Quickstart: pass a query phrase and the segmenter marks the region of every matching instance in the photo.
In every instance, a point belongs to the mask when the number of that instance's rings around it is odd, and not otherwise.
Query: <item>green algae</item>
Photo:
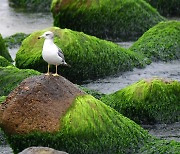
[[[4,41],[1,34],[0,35],[0,56],[2,56],[8,60],[8,61],[12,62],[12,59],[8,51]]]
[[[145,0],[149,3],[154,7],[157,8],[157,9],[160,13],[161,14],[165,16],[170,16],[174,17],[175,16],[180,17],[180,1],[178,0],[170,0],[172,1],[166,0]]]
[[[175,154],[179,151],[180,143],[173,141],[160,140],[153,137],[148,134],[145,130],[135,123],[117,112],[113,109],[105,105],[105,104],[89,95],[85,95],[83,96],[79,96],[75,99],[73,104],[64,115],[64,116],[60,118],[60,128],[58,132],[50,133],[37,132],[33,132],[28,134],[6,134],[9,143],[13,150],[15,154],[19,152],[28,147],[35,146],[47,146],[58,150],[62,150],[67,152],[70,154],[78,153],[79,154],[90,154],[94,153],[103,154],[107,154],[111,153],[116,154],[128,154],[140,153],[144,154],[174,152]]]
[[[125,117],[120,114],[100,101],[89,95],[85,95],[83,96],[79,96],[75,99],[73,104],[68,110],[63,117],[60,118],[60,127],[59,132],[50,133],[34,132],[27,134],[14,134],[8,135],[8,141],[15,153],[17,153],[28,147],[35,146],[47,146],[58,150],[62,150],[71,153],[85,154],[96,153],[100,154],[119,153],[136,153],[146,142],[150,136],[147,132],[138,125],[132,121]]]
[[[6,96],[0,96],[0,105],[4,100],[5,102]]]
[[[83,86],[76,85],[79,87],[79,88],[88,94],[91,95],[97,99],[99,99],[104,96],[106,95],[102,93],[95,90],[89,89]]]
[[[28,36],[30,35],[23,33],[17,33],[13,35],[8,37],[4,38],[4,40],[6,44],[9,48],[13,48],[17,46],[20,46],[23,40]]]
[[[89,95],[85,95],[83,96],[78,96],[74,101],[72,105],[60,119],[60,127],[58,132],[50,133],[46,132],[33,132],[26,134],[6,134],[7,140],[14,152],[16,154],[28,147],[35,146],[41,146],[53,148],[59,150],[68,152],[70,154],[90,154],[94,153],[103,154],[107,154],[111,153],[116,154],[132,154],[136,153],[141,154],[168,153],[172,153],[174,154],[178,153],[180,147],[180,143],[173,141],[169,141],[157,139],[149,135],[145,130],[135,123],[129,119],[123,116],[113,109],[109,107],[100,101]]]
[[[0,56],[0,67],[12,66],[12,63],[11,63],[6,59],[4,57]]]
[[[168,21],[166,22],[162,22],[145,32],[142,37],[137,40],[130,48],[130,50],[144,54],[149,58],[156,61],[158,60],[169,61],[167,60],[179,59],[180,57],[180,22],[178,21]]]
[[[58,72],[70,80],[74,82],[78,82],[89,79],[93,79],[105,76],[114,74],[120,72],[131,70],[135,67],[141,67],[145,66],[148,61],[143,55],[139,54],[123,48],[111,42],[99,39],[95,37],[87,35],[81,32],[78,32],[67,29],[62,29],[55,27],[50,28],[46,29],[33,33],[28,37],[24,40],[16,56],[16,66],[19,68],[28,68],[37,70],[41,72],[47,72],[47,64],[42,58],[41,51],[42,53],[42,48],[44,40],[43,39],[39,40],[37,38],[45,32],[49,30],[55,33],[55,37],[54,42],[60,47],[64,53],[65,57],[67,63],[71,65],[71,67],[67,67],[59,66]],[[53,68],[51,68],[51,71],[54,71]]]
[[[11,2],[10,5],[11,6],[15,8],[20,9],[20,8],[27,11],[43,12],[50,11],[50,7],[51,3],[52,0],[45,0],[47,1],[41,0],[8,0]]]
[[[70,1],[62,0],[52,0],[51,10],[54,18],[54,25],[63,28],[69,28],[74,30],[81,31],[87,34],[96,36],[100,38],[113,40],[120,41],[135,40],[150,28],[157,24],[158,22],[166,20],[161,16],[160,16],[158,12],[147,3],[142,0],[118,0],[114,1],[110,0],[98,0],[100,1],[92,0],[91,1],[87,0],[83,1],[79,0]]]
[[[20,82],[24,79],[31,76],[40,74],[39,72],[32,70],[24,69],[22,70],[17,68],[13,66],[9,66],[5,67],[0,67],[0,96],[7,96],[13,89],[17,87]]]
[[[170,141],[166,140],[161,140],[153,139],[152,141],[148,143],[143,147],[139,150],[138,154],[179,154],[180,148],[180,142],[172,141],[174,140]]]
[[[125,88],[114,93],[103,97],[102,96],[101,101],[115,109],[119,112],[123,114],[125,116],[139,123],[145,123],[143,124],[150,123],[172,123],[180,120],[180,94],[179,96],[180,90],[180,83],[177,81],[168,81],[161,79],[155,78],[151,80],[141,80],[138,82]]]

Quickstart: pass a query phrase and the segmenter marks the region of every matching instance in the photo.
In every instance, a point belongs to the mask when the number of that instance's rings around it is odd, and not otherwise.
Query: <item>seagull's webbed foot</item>
[[[44,74],[47,76],[48,76],[51,74],[49,73]]]
[[[59,76],[59,74],[55,73],[56,74],[51,74],[54,76]]]

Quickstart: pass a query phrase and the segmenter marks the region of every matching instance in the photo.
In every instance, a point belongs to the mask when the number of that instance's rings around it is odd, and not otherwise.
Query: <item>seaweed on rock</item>
[[[13,64],[6,59],[4,57],[0,56],[0,67],[13,66]]]
[[[156,139],[151,136],[140,126],[131,120],[125,117],[110,107],[90,95],[88,95],[83,92],[76,86],[61,76],[58,77],[41,75],[40,76],[32,77],[25,80],[13,91],[8,96],[4,102],[0,106],[0,126],[6,135],[7,139],[15,154],[31,146],[41,146],[48,147],[63,151],[66,151],[70,154],[78,153],[79,154],[90,154],[94,153],[103,154],[107,154],[111,153],[116,154],[124,154],[146,152],[146,150],[158,152],[164,151],[162,150],[169,148],[168,151],[178,151],[180,143],[174,142],[168,142]],[[155,147],[161,146],[163,147],[156,150],[153,149],[151,145]]]
[[[6,96],[0,96],[0,103],[4,101],[6,98]]]
[[[113,94],[107,95],[101,98],[101,101],[115,109],[122,114],[127,117],[139,123],[147,124],[151,123],[172,123],[180,120],[180,84],[178,81],[174,81],[156,78],[148,80],[145,79],[138,82],[125,88],[114,93]]]
[[[157,9],[160,13],[161,14],[165,16],[170,16],[174,17],[175,16],[180,17],[180,1],[178,0],[144,0],[146,1],[152,5],[153,7],[157,8]]]
[[[50,7],[51,3],[52,0],[44,0],[46,1],[42,0],[9,0],[10,2],[10,6],[17,8],[19,8],[29,11],[43,12],[50,11]]]
[[[51,133],[35,132],[30,133],[26,134],[14,134],[8,135],[8,140],[15,153],[17,153],[28,147],[33,146],[47,146],[58,150],[62,150],[71,153],[85,154],[96,153],[100,154],[119,153],[136,153],[139,149],[139,148],[145,144],[149,137],[148,133],[135,123],[117,112],[113,109],[107,106],[100,101],[89,95],[85,95],[83,96],[78,96],[74,101],[72,105],[66,112],[64,116],[59,119],[60,123],[60,127],[58,132]]]
[[[88,94],[91,95],[97,99],[99,99],[104,96],[105,96],[105,94],[100,92],[96,90],[90,89],[83,86],[79,86],[80,90],[81,89]]]
[[[6,96],[16,87],[17,87],[20,82],[24,79],[31,76],[35,75],[39,75],[40,73],[36,71],[28,69],[24,69],[22,70],[17,68],[13,66],[9,66],[5,67],[0,67],[0,96]]]
[[[153,27],[143,34],[143,36],[138,39],[130,48],[132,51],[144,54],[149,58],[150,58],[153,60],[161,60],[166,61],[180,58],[180,22],[178,21],[168,21],[166,22],[162,22]]]
[[[16,66],[19,68],[29,68],[37,70],[41,72],[47,72],[47,64],[42,58],[41,51],[42,53],[43,39],[38,41],[37,37],[43,34],[44,32],[49,30],[55,33],[55,37],[54,42],[61,48],[64,53],[65,57],[67,63],[73,66],[69,68],[61,66],[59,68],[59,73],[74,82],[78,82],[89,79],[93,79],[105,76],[114,74],[120,72],[131,70],[135,67],[142,67],[146,65],[147,59],[142,55],[123,48],[114,43],[108,41],[102,40],[92,36],[87,35],[81,32],[78,32],[67,29],[62,29],[55,27],[50,28],[46,29],[33,33],[28,37],[24,40],[16,56]]]
[[[52,0],[51,10],[54,18],[54,25],[63,28],[68,28],[74,30],[81,31],[87,34],[96,36],[100,38],[120,41],[125,40],[135,40],[150,28],[157,24],[158,22],[166,20],[161,16],[160,16],[158,12],[147,3],[143,0],[114,0],[116,1],[108,0],[83,0],[85,1],[79,0]]]
[[[7,135],[7,139],[15,154],[23,150],[28,147],[35,146],[47,146],[58,150],[62,150],[67,152],[70,154],[78,153],[79,154],[90,154],[94,153],[103,154],[107,154],[111,153],[116,154],[132,154],[137,153],[141,154],[162,153],[171,152],[177,153],[180,149],[180,143],[174,141],[170,141],[160,140],[153,137],[148,134],[145,130],[135,123],[117,112],[100,101],[96,99],[89,95],[82,96],[78,96],[74,101],[72,105],[66,112],[64,116],[60,118],[60,127],[58,132],[51,133],[39,132],[38,131],[25,134],[11,134]]]
[[[154,153],[161,154],[179,154],[180,148],[180,142],[172,141],[174,140],[170,141],[166,140],[152,139],[152,141],[148,142],[145,146],[140,149],[137,154],[156,154]]]
[[[4,39],[5,42],[8,47],[11,48],[18,46],[20,46],[22,42],[28,35],[29,34],[21,33],[17,33],[13,35],[5,38]]]
[[[0,36],[0,56],[2,56],[8,60],[8,61],[12,62],[12,59],[6,46],[3,38],[2,37],[1,33]]]

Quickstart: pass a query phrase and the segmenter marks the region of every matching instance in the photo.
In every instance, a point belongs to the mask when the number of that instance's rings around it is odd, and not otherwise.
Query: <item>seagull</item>
[[[46,61],[48,64],[48,73],[47,71],[46,75],[50,75],[49,71],[50,65],[55,65],[56,67],[56,73],[52,75],[55,76],[59,76],[57,72],[57,68],[59,64],[64,65],[69,66],[65,61],[65,59],[64,55],[62,51],[58,46],[54,44],[53,40],[54,36],[53,32],[49,31],[46,32],[42,35],[38,37],[38,39],[43,38],[45,38],[44,44],[43,45],[42,56],[45,62]]]

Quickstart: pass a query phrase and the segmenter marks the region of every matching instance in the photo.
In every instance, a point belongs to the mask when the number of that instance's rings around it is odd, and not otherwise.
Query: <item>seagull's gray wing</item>
[[[58,56],[62,58],[64,60],[65,60],[64,55],[61,49],[57,47],[58,49]]]

